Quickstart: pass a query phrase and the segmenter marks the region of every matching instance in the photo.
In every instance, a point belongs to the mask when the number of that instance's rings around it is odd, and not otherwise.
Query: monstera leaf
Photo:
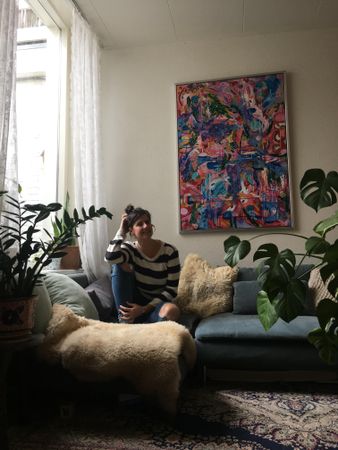
[[[313,236],[309,238],[308,238],[305,244],[305,248],[308,254],[319,255],[324,253],[330,248],[330,244],[323,238],[317,236]]]
[[[332,216],[326,219],[321,221],[314,227],[314,231],[324,238],[328,232],[333,230],[338,224],[338,211],[336,211]]]
[[[267,278],[278,280],[282,280],[286,282],[294,275],[295,271],[296,258],[294,254],[290,249],[286,249],[280,252],[275,244],[270,243],[261,245],[254,254],[253,259],[255,261],[259,259],[265,259],[264,264],[268,269],[265,274]]]
[[[286,288],[285,294],[276,302],[275,308],[278,315],[281,318],[286,322],[290,322],[299,315],[303,313],[304,309],[304,301],[306,293],[306,287],[304,283],[300,280],[296,278],[291,278],[286,284],[285,282],[284,288]]]
[[[267,293],[264,291],[259,291],[257,298],[257,311],[261,322],[265,330],[268,331],[274,324],[278,319],[278,315],[273,304],[270,300]]]
[[[317,212],[319,209],[333,205],[337,200],[336,194],[338,191],[338,173],[335,171],[328,172],[327,177],[322,169],[310,169],[305,172],[300,184],[300,193],[303,201]]]
[[[320,328],[318,328],[309,333],[308,339],[318,350],[320,357],[326,362],[330,364],[336,364],[338,361],[338,303],[335,302],[329,299],[322,299],[317,307],[316,312],[319,320]]]
[[[229,266],[233,267],[237,265],[240,260],[244,258],[250,253],[251,247],[250,242],[245,240],[241,241],[237,236],[231,236],[224,241],[224,249],[225,253],[224,260]]]

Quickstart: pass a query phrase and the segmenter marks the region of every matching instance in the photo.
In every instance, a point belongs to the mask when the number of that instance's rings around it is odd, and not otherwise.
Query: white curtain
[[[105,189],[102,173],[102,163],[103,159],[100,138],[99,116],[100,112],[100,97],[99,93],[100,85],[100,49],[96,35],[91,30],[85,20],[74,10],[71,30],[72,38],[71,87],[71,121],[73,158],[74,162],[75,198],[75,205],[80,211],[82,206],[87,209],[93,204],[96,208],[105,207],[109,210],[106,204]],[[90,280],[97,278],[111,270],[104,261],[104,256],[108,243],[108,224],[105,216],[88,222],[80,231],[81,237],[79,241],[82,265]]]
[[[16,53],[17,35],[18,7],[17,0],[0,0],[0,190],[7,190],[12,196],[17,197],[17,161],[16,128],[15,101],[16,95],[15,91],[16,87]]]

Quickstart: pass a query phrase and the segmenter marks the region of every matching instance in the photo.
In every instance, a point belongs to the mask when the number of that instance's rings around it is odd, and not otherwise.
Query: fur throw
[[[178,289],[178,293],[175,302],[183,313],[193,313],[203,318],[223,312],[232,311],[232,283],[237,280],[238,268],[231,268],[230,266],[212,267],[197,254],[188,254],[185,260],[181,271]]]
[[[130,381],[139,393],[155,400],[167,412],[174,414],[179,393],[180,373],[178,358],[182,354],[190,370],[193,366],[196,358],[195,342],[187,329],[183,326],[177,323],[169,321],[150,324],[126,324],[106,323],[81,317],[75,314],[68,308],[55,303],[53,307],[53,314],[46,332],[46,337],[39,351],[41,357],[46,361],[52,364],[60,363],[77,378],[84,381],[107,381],[117,377],[122,377]]]

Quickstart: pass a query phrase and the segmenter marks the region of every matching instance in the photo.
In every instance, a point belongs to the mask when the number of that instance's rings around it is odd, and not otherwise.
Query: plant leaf
[[[317,212],[319,209],[333,205],[337,200],[335,192],[338,192],[337,183],[338,185],[338,173],[334,171],[329,172],[327,177],[322,169],[319,169],[310,169],[305,172],[300,183],[300,192],[302,200]]]
[[[310,255],[317,255],[325,253],[330,247],[330,245],[324,238],[316,237],[318,236],[313,236],[309,238],[308,238],[305,244],[305,248],[307,253]]]
[[[337,364],[338,360],[338,336],[332,339],[331,337],[327,335],[323,329],[317,328],[309,333],[308,337],[308,341],[317,348],[320,358],[329,365],[333,365]]]
[[[95,217],[96,213],[95,206],[93,205],[91,205],[89,209],[88,213],[91,218]]]
[[[268,294],[264,291],[259,291],[257,298],[257,311],[261,322],[265,330],[266,331],[270,329],[278,319],[278,316],[275,309],[268,296]]]
[[[231,236],[223,242],[225,254],[224,260],[228,265],[232,267],[236,266],[239,261],[244,258],[250,253],[251,247],[250,242],[245,240],[241,241],[237,236]]]
[[[301,280],[297,279],[291,279],[286,286],[286,290],[285,295],[276,302],[275,307],[277,314],[281,318],[286,322],[290,322],[304,311],[305,300],[306,296],[306,287]]]
[[[48,210],[42,210],[38,215],[36,218],[36,222],[39,222],[49,217],[50,213],[50,211]]]
[[[51,203],[47,205],[47,209],[48,208],[50,212],[54,212],[59,211],[62,207],[63,206],[59,203]]]
[[[338,224],[338,211],[336,211],[333,215],[319,222],[313,229],[316,233],[323,237],[325,237],[328,232],[333,230]]]
[[[264,274],[265,280],[284,281],[286,282],[294,275],[295,271],[296,258],[294,254],[289,248],[279,252],[277,246],[274,244],[268,243],[270,244],[264,244],[259,247],[255,253],[253,258],[255,262],[258,259],[265,259],[264,264],[269,267]],[[265,289],[265,283],[264,286]]]
[[[332,317],[334,317],[337,321],[338,319],[338,303],[330,299],[325,298],[320,301],[316,309],[316,312],[319,322],[320,325],[323,330],[325,329],[327,324]]]

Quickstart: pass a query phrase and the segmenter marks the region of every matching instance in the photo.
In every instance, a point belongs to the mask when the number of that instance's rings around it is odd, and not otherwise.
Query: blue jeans
[[[123,321],[120,316],[120,305],[124,306],[128,306],[127,302],[135,303],[144,306],[148,304],[151,301],[142,296],[136,285],[135,275],[133,271],[130,272],[122,269],[120,264],[116,264],[112,266],[112,288],[115,304],[118,314],[119,321]],[[153,310],[136,318],[134,322],[137,323],[151,323],[160,321],[159,311],[165,302],[158,303]]]

